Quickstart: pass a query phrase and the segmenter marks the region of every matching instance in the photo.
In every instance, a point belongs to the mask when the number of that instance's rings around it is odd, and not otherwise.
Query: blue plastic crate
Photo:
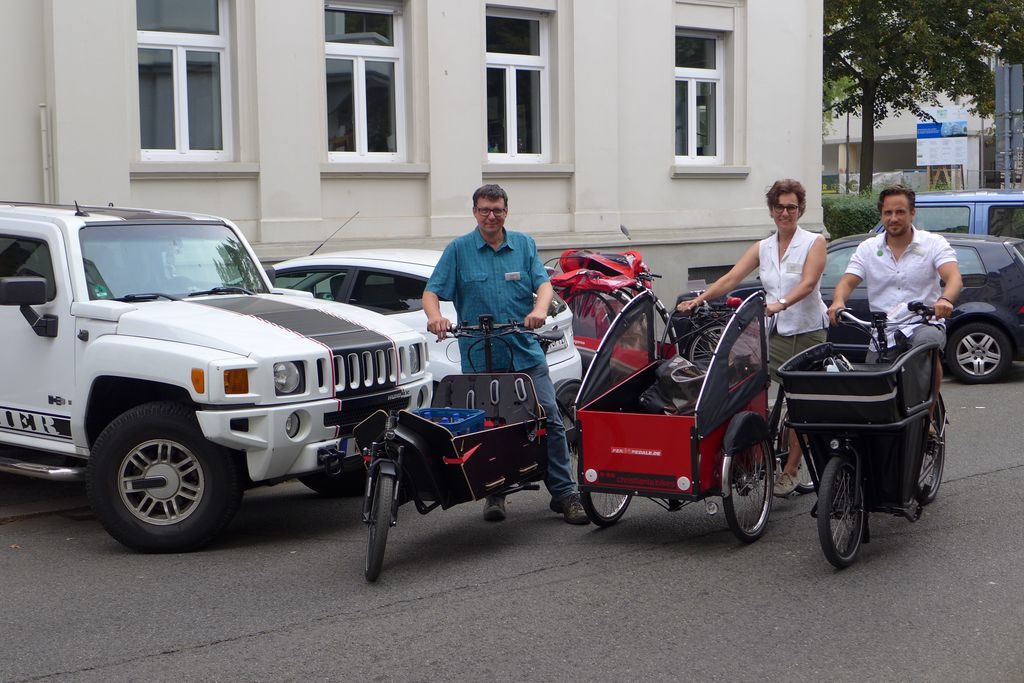
[[[412,410],[415,414],[445,427],[455,435],[462,435],[483,429],[485,422],[485,411],[478,409],[428,408]]]

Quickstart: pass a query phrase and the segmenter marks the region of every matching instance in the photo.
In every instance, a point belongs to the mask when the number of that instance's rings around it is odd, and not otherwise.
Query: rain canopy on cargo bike
[[[765,391],[769,381],[763,299],[758,293],[745,299],[729,321],[718,343],[706,370],[693,412],[698,435],[704,438]],[[605,335],[581,385],[576,404],[584,408],[630,378],[649,368],[659,360],[655,335],[655,299],[652,291],[643,291],[626,304]]]

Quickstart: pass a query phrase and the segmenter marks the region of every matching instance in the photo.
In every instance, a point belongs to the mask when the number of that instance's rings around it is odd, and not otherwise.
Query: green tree
[[[971,99],[975,113],[990,116],[994,109],[994,78],[991,66],[993,58],[1010,63],[1024,62],[1024,0],[824,0],[824,79],[826,83],[848,79],[853,83],[831,106],[835,114],[858,113],[862,116],[860,167],[860,191],[870,192],[873,171],[874,130],[891,112],[910,111],[923,120],[929,119],[920,106],[937,105],[939,96]]]

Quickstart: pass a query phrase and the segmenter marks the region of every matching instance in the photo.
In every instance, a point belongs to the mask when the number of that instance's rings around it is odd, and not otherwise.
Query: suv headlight
[[[302,389],[303,381],[302,373],[298,363],[289,361],[278,362],[273,365],[273,373],[276,395],[288,395],[296,393]]]
[[[409,374],[412,375],[418,374],[422,369],[421,344],[414,344],[409,347]]]

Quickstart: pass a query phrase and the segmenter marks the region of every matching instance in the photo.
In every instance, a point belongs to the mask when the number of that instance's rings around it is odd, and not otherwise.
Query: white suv
[[[427,343],[429,354],[428,368],[436,382],[448,375],[461,373],[459,350],[455,338],[439,342],[426,329],[427,320],[422,308],[422,292],[442,253],[436,250],[404,249],[378,249],[334,252],[292,259],[275,265],[276,286],[310,291],[316,298],[344,302],[393,316],[422,334]],[[548,324],[542,329],[549,330],[556,327],[564,332],[566,338],[548,348],[547,359],[551,376],[559,401],[566,406],[573,404],[582,374],[582,363],[572,337],[572,313],[556,294]],[[453,303],[441,301],[442,313],[452,321],[458,320]]]
[[[355,425],[377,410],[429,406],[433,387],[425,366],[426,346],[421,335],[392,318],[289,290],[274,290],[240,231],[229,221],[211,216],[110,207],[46,206],[0,202],[0,323],[5,361],[0,391],[0,445],[15,448],[0,455],[0,471],[51,479],[85,479],[91,504],[107,531],[124,545],[144,551],[187,551],[203,545],[228,525],[246,487],[295,477],[325,494],[358,481],[363,469],[358,453],[346,459],[346,440]],[[353,467],[352,477],[339,476],[347,464]]]

